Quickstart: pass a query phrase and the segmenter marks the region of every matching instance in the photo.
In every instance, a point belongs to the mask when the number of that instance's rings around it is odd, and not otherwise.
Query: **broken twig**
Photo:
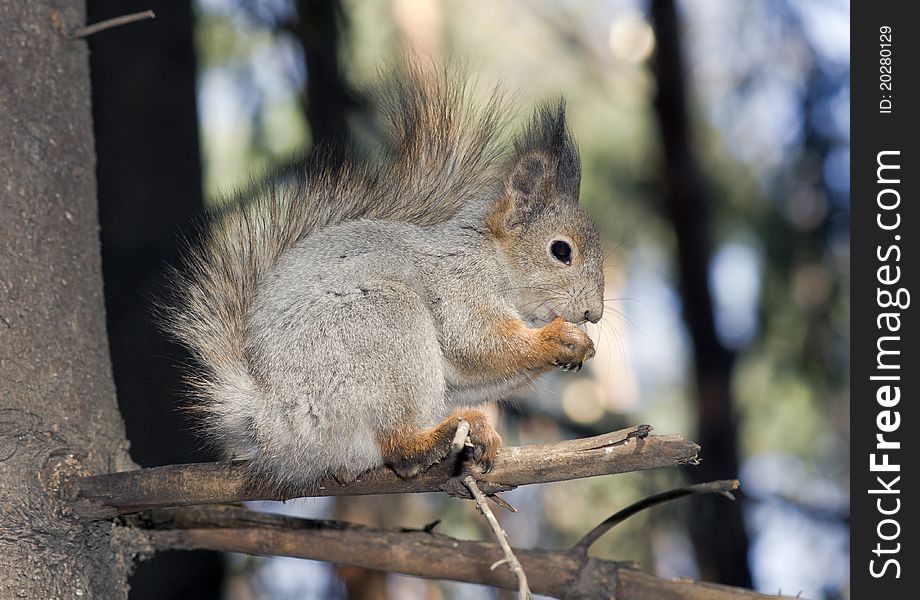
[[[107,19],[75,30],[69,35],[73,39],[81,39],[102,31],[139,21],[151,19],[156,19],[153,9]]]

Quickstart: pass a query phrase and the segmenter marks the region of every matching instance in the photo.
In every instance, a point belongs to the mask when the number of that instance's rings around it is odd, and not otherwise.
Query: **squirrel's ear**
[[[515,162],[506,181],[506,191],[517,201],[525,202],[533,200],[544,191],[549,178],[551,177],[549,160],[538,152],[532,152],[518,158]]]
[[[504,227],[514,228],[524,223],[535,220],[548,204],[554,201],[553,182],[553,165],[548,156],[539,151],[531,151],[520,155],[514,160],[505,179],[505,192],[497,210],[504,215],[501,221]]]

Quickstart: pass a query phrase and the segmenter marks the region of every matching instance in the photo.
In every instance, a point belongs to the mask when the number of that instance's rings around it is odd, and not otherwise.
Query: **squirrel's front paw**
[[[579,371],[582,367],[582,363],[595,355],[594,343],[588,335],[575,324],[565,321],[560,317],[558,317],[544,328],[544,339],[549,343],[551,356],[550,364],[561,367],[565,371]]]

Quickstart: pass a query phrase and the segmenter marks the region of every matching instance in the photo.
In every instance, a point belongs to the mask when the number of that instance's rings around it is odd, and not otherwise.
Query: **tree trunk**
[[[85,42],[68,39],[55,24],[69,30],[84,24],[83,5],[57,0],[0,3],[0,158],[0,386],[0,597],[59,598],[78,597],[125,598],[136,542],[132,535],[108,522],[81,522],[68,514],[57,488],[61,477],[72,472],[108,472],[131,467],[111,373],[105,327],[99,247],[87,49]]]
[[[88,5],[90,23],[145,9],[154,9],[157,19],[106,31],[90,37],[92,96],[107,324],[117,395],[131,445],[131,457],[143,466],[190,462],[207,458],[180,408],[183,385],[178,365],[191,363],[190,355],[158,328],[150,310],[152,298],[163,298],[163,290],[168,288],[167,264],[178,264],[180,231],[190,235],[192,221],[203,209],[196,94],[196,62],[193,37],[194,22],[192,0],[95,0]],[[139,565],[132,579],[131,600],[178,598],[219,598],[223,579],[223,558],[215,552],[161,553]]]

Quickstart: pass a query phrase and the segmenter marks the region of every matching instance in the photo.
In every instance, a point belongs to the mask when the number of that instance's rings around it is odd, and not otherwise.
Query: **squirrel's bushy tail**
[[[300,170],[261,187],[255,194],[220,210],[211,220],[198,245],[188,250],[183,266],[175,271],[175,300],[162,311],[167,329],[191,350],[199,369],[189,378],[197,401],[191,408],[200,409],[205,432],[237,454],[244,455],[257,446],[257,440],[245,439],[259,392],[250,372],[245,346],[246,317],[259,285],[283,252],[299,240],[320,229],[356,218],[386,219],[428,225],[447,220],[468,203],[484,197],[500,183],[498,171],[502,157],[503,103],[496,92],[486,104],[476,106],[467,82],[461,78],[426,74],[422,68],[410,66],[399,72],[381,91],[382,122],[390,140],[378,161],[323,165],[323,148],[314,149],[312,158]]]

